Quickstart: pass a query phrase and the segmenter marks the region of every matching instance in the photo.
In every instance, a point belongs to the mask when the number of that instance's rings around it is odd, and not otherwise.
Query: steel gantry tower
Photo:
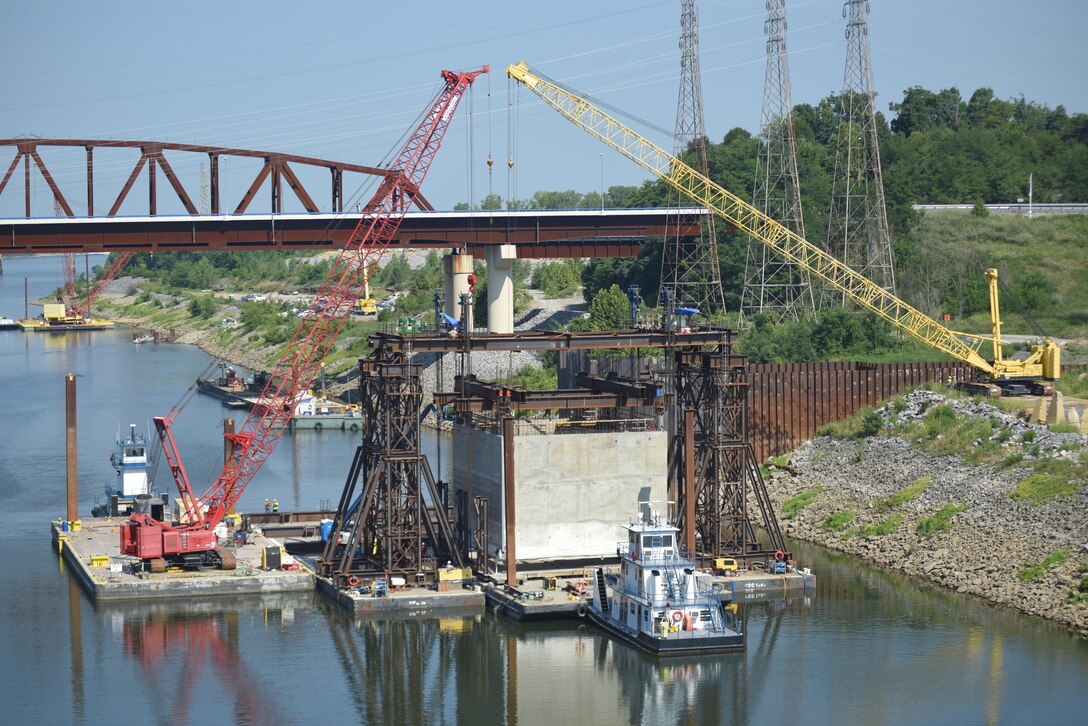
[[[675,305],[699,309],[704,315],[716,312],[723,312],[725,308],[718,257],[716,231],[713,216],[708,216],[705,225],[704,234],[694,238],[677,235],[673,238],[666,238],[663,252],[661,277],[663,289]],[[706,175],[708,171],[707,142],[704,123],[698,53],[698,22],[694,0],[681,0],[681,34],[680,41],[681,69],[675,133],[675,149],[677,157],[689,153],[694,154],[693,165]],[[676,195],[673,200],[678,205],[684,199]]]
[[[882,179],[866,16],[869,10],[868,0],[845,0],[843,14],[847,21],[846,35],[847,49],[843,88],[839,101],[839,128],[827,242],[827,249],[847,266],[894,295],[894,277],[893,256],[887,219]]]
[[[765,26],[767,55],[761,123],[762,134],[753,193],[753,204],[763,212],[801,236],[805,236],[796,154],[796,139],[793,121],[786,43],[785,0],[768,0]],[[776,255],[757,239],[749,237],[741,304],[742,318],[765,312],[782,319],[797,319],[814,308],[813,296],[807,275],[795,264]]]

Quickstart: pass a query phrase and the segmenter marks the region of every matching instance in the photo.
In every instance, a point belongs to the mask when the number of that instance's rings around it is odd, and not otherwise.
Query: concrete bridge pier
[[[455,249],[443,258],[444,272],[444,287],[445,291],[444,312],[460,322],[462,313],[460,302],[462,294],[470,294],[468,277],[473,273],[473,256]],[[468,313],[468,329],[473,329],[473,312],[470,306]]]
[[[488,268],[487,292],[488,296],[488,328],[491,333],[514,333],[514,323],[513,304],[514,300],[513,279],[513,265],[517,255],[516,246],[509,244],[491,246],[487,248],[485,257]]]

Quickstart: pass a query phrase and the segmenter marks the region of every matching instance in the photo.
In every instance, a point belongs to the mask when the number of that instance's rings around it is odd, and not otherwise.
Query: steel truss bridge
[[[0,183],[0,196],[23,186],[23,218],[0,220],[0,254],[294,249],[309,250],[342,248],[359,218],[350,208],[345,211],[344,174],[383,177],[386,169],[276,152],[149,141],[20,138],[0,140],[0,146],[15,150]],[[437,212],[421,193],[411,199],[416,210],[408,213],[392,246],[399,248],[459,248],[481,257],[486,246],[513,243],[522,258],[635,256],[646,237],[665,235],[695,236],[706,211],[698,208],[490,211]],[[104,216],[95,216],[95,160],[108,155],[110,168],[129,164],[135,150],[139,153],[126,180]],[[66,194],[40,153],[42,147],[85,150],[85,163],[79,163],[83,189]],[[219,161],[231,157],[258,160],[261,164],[238,203],[224,204]],[[166,154],[192,168],[192,154],[208,160],[207,186],[197,198],[208,207],[204,214]],[[327,171],[330,180],[328,201],[323,212],[300,176],[301,169]],[[34,180],[43,179],[51,207],[61,216],[35,218]],[[137,182],[146,186],[146,215],[119,214],[127,200],[129,209],[135,203]],[[168,185],[184,213],[160,214],[159,192]],[[262,189],[267,189],[269,205],[262,210],[253,209]],[[86,216],[76,216],[72,200],[85,199]],[[287,211],[288,189],[302,212]]]

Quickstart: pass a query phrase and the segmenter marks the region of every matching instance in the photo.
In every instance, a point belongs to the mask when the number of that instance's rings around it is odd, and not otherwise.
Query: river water
[[[423,619],[355,620],[317,595],[95,605],[69,577],[49,544],[48,521],[65,513],[64,375],[78,375],[80,510],[86,513],[112,473],[107,461],[118,429],[135,422],[141,431],[178,401],[211,359],[187,345],[132,345],[132,331],[122,329],[60,336],[0,331],[0,678],[3,685],[2,724],[195,723],[213,724],[336,723],[516,724],[727,723],[995,724],[1084,723],[1088,705],[1088,644],[1047,624],[799,543],[794,549],[819,578],[811,596],[746,605],[747,653],[657,662],[576,622],[521,625],[489,614]],[[261,508],[265,497],[277,497],[284,509],[311,508],[338,497],[358,434],[301,432],[286,435],[240,501],[241,512]],[[198,487],[217,473],[222,454],[219,426],[228,412],[213,400],[197,395],[186,406],[175,427],[180,449]],[[0,284],[0,316],[22,317],[24,276],[32,298],[47,293],[62,280],[59,259],[6,257]],[[440,454],[433,441],[427,445],[434,466]]]

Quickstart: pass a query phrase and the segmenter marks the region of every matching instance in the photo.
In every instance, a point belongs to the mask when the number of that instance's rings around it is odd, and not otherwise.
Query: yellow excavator
[[[758,240],[817,279],[890,323],[897,329],[979,370],[978,388],[992,395],[1046,394],[1060,375],[1060,348],[1049,339],[1034,347],[1026,360],[1008,360],[1003,357],[1001,346],[1001,329],[996,270],[988,270],[992,326],[992,336],[969,335],[951,330],[911,306],[692,168],[666,151],[619,122],[581,96],[537,74],[523,62],[508,67],[508,76],[523,84],[570,121],[638,164],[693,201],[726,220],[732,226]],[[988,341],[992,346],[992,360],[987,360],[980,352]]]

